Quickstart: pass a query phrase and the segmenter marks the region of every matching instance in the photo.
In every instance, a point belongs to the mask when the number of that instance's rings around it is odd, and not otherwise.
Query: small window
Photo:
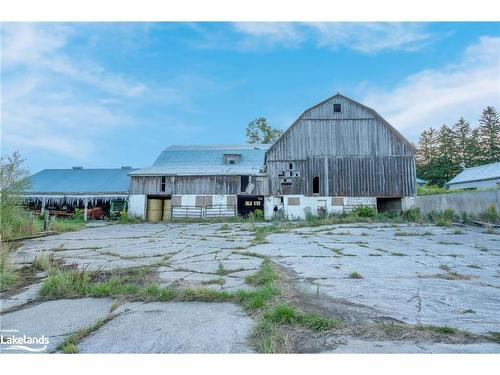
[[[289,163],[289,169],[293,169],[293,163]]]
[[[338,113],[341,112],[341,104],[334,104],[334,112]]]
[[[166,188],[166,178],[167,177],[163,176],[161,178],[161,192],[165,192]]]
[[[319,178],[318,176],[314,176],[313,179],[313,194],[319,194],[319,186],[320,186],[319,182]]]
[[[249,176],[241,176],[241,187],[240,191],[243,192],[245,192],[248,186],[249,182]]]
[[[240,162],[240,154],[224,154],[224,163],[227,164],[236,164]]]

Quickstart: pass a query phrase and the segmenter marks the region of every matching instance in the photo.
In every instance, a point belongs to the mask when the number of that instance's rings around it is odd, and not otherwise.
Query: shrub
[[[255,215],[255,219],[258,221],[262,221],[264,218],[264,212],[260,209],[256,209],[254,213]]]
[[[412,208],[405,211],[404,211],[402,215],[406,220],[414,222],[420,221],[422,217],[421,213],[420,208],[416,207],[418,208]]]
[[[462,221],[464,224],[468,224],[472,221],[468,213],[466,212],[462,212],[461,217]]]
[[[353,213],[358,217],[373,218],[375,214],[375,212],[373,208],[369,206],[363,205],[362,205],[354,208]]]
[[[499,215],[496,209],[495,205],[491,204],[492,205],[489,205],[485,211],[484,211],[479,215],[482,220],[492,223],[496,223],[499,219]]]
[[[84,221],[84,215],[81,209],[77,208],[76,208],[74,212],[73,218],[76,220]]]

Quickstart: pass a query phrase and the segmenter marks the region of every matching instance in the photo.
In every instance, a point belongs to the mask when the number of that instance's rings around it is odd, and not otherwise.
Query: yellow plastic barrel
[[[163,210],[163,200],[150,198],[147,202],[147,214],[146,216],[147,222],[159,222],[162,220]]]

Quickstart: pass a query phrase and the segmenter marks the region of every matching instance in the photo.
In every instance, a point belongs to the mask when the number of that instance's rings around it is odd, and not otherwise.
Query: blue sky
[[[374,108],[411,141],[416,141],[420,132],[430,126],[450,125],[462,115],[475,124],[482,108],[488,105],[500,106],[500,23],[136,23],[4,24],[1,31],[2,70],[2,154],[18,149],[27,160],[26,164],[32,172],[47,168],[66,168],[76,165],[89,167],[149,166],[165,146],[173,144],[240,143],[245,141],[245,128],[249,121],[260,116],[266,117],[272,126],[285,129],[307,108],[339,92]]]

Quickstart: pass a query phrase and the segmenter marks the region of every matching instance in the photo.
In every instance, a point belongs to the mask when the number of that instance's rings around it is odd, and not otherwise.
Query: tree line
[[[442,186],[465,168],[487,164],[500,161],[500,116],[494,107],[488,106],[482,112],[476,126],[471,126],[471,123],[462,117],[452,126],[442,125],[438,130],[432,127],[422,132],[418,140],[416,161],[417,165],[417,176],[431,184]]]

